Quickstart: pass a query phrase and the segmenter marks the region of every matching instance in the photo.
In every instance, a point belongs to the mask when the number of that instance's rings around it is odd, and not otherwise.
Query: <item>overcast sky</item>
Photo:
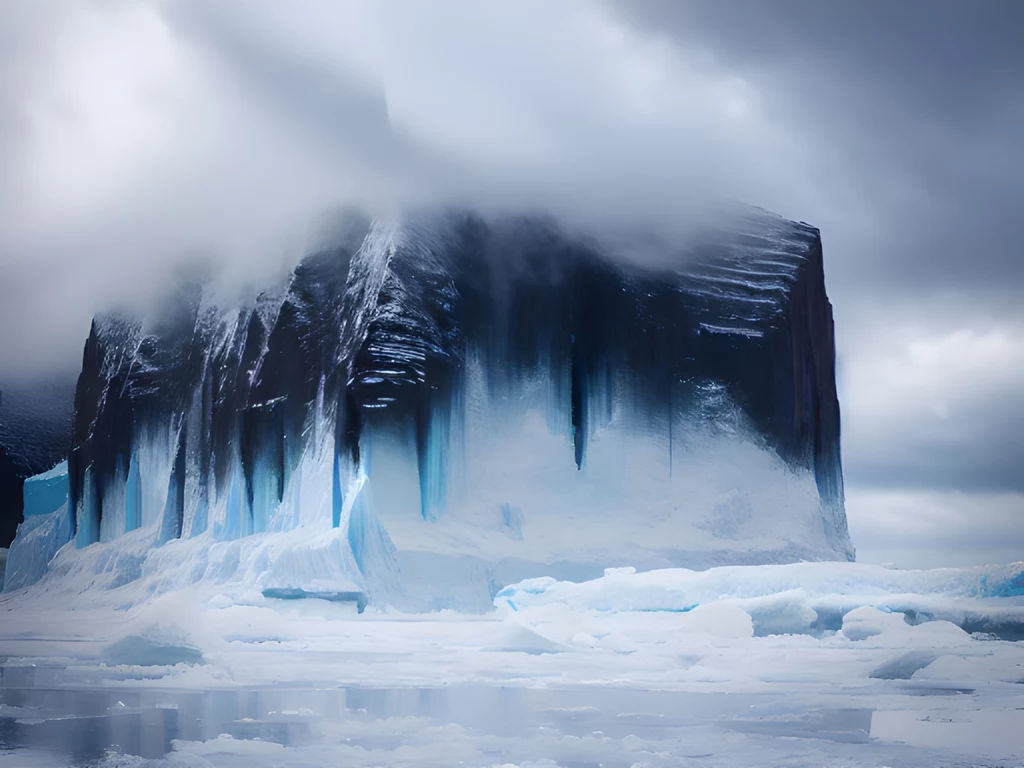
[[[571,215],[643,217],[665,224],[700,199],[739,198],[822,228],[828,291],[835,305],[849,518],[860,559],[908,565],[954,565],[1024,558],[1024,241],[1018,230],[1024,197],[1024,3],[1017,0],[707,0],[533,1],[241,0],[7,0],[0,16],[0,378],[38,375],[76,365],[92,312],[113,301],[141,301],[181,254],[214,254],[231,274],[258,280],[300,256],[325,209],[354,200],[377,210],[418,200],[471,201],[492,206],[546,206]]]

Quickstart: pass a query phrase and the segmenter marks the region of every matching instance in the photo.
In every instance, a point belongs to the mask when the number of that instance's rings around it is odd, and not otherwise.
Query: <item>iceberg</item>
[[[154,546],[197,538],[211,545],[253,537],[341,530],[329,557],[347,581],[325,588],[310,568],[269,589],[285,594],[339,592],[410,608],[462,607],[488,611],[500,586],[542,574],[579,580],[599,576],[605,566],[684,567],[854,559],[844,513],[832,315],[825,289],[819,230],[757,209],[726,211],[673,241],[620,232],[580,231],[545,216],[485,216],[465,211],[412,211],[384,221],[349,212],[330,247],[306,257],[283,284],[235,305],[223,305],[201,276],[186,277],[164,304],[144,316],[98,315],[92,325],[74,398],[74,420],[67,466],[69,525],[78,549],[138,535]],[[25,492],[40,509],[52,502],[40,477]]]
[[[24,520],[18,527],[16,536],[7,554],[3,577],[0,587],[5,591],[12,591],[26,587],[38,581],[46,572],[49,563],[60,549],[70,541],[73,524],[68,501],[68,482],[67,463],[65,460],[46,472],[27,478],[23,484],[23,508]]]
[[[746,567],[723,566],[706,570],[666,569],[639,573],[633,568],[608,568],[602,577],[577,584],[548,577],[529,579],[506,587],[496,594],[494,608],[529,624],[565,623],[567,632],[580,624],[572,617],[674,613],[738,611],[748,616],[753,635],[842,633],[849,640],[863,640],[893,629],[936,622],[955,625],[957,638],[968,632],[1003,634],[1016,638],[1024,635],[1024,562],[1000,566],[914,570],[899,570],[861,563],[800,563]]]

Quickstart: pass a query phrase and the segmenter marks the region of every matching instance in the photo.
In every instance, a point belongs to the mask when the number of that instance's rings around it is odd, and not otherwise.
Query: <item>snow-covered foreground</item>
[[[639,572],[619,568],[585,584],[534,578],[498,591],[490,614],[408,614],[320,599],[272,599],[242,583],[198,583],[162,593],[145,580],[88,587],[50,578],[0,600],[0,656],[3,661],[3,708],[0,712],[0,766],[85,765],[261,766],[492,765],[801,766],[1024,765],[1024,581],[1024,564],[987,569],[902,571],[857,564],[805,564]]]

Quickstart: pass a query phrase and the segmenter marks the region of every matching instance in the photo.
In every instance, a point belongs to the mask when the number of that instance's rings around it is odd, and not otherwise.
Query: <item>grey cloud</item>
[[[318,154],[327,163],[335,163],[338,174],[357,166],[364,175],[384,175],[392,187],[415,196],[430,178],[437,184],[455,172],[457,161],[432,150],[396,130],[389,118],[386,97],[381,86],[335,63],[332,67],[287,45],[288,41],[269,39],[247,25],[244,10],[230,5],[177,2],[166,5],[163,15],[177,35],[197,45],[225,68],[240,91],[253,99],[268,116],[282,118],[295,130],[294,140],[315,143]]]
[[[669,31],[747,68],[764,66],[786,70],[792,75],[816,73],[839,78],[835,85],[849,90],[856,106],[868,105],[876,117],[892,117],[893,110],[928,115],[940,130],[959,133],[988,130],[984,116],[1022,86],[1018,77],[1024,56],[1019,43],[1024,21],[1024,8],[1014,0],[982,0],[973,4],[952,0],[870,0],[827,4],[809,0],[734,0],[727,5],[710,0],[640,0],[621,4],[621,12],[657,30]]]
[[[1018,238],[1013,230],[1015,201],[1024,198],[1024,77],[1024,6],[1011,0],[986,0],[978,3],[920,0],[823,3],[812,0],[740,0],[724,3],[707,0],[624,0],[614,5],[622,17],[652,35],[670,38],[686,48],[705,52],[717,66],[754,81],[768,93],[777,113],[806,138],[808,151],[837,155],[836,164],[823,169],[835,180],[836,174],[854,182],[877,222],[876,232],[858,238],[859,250],[832,267],[840,285],[884,291],[891,287],[928,291],[947,284],[966,285],[1008,303],[1024,285]]]
[[[847,500],[851,534],[857,544],[859,561],[891,564],[905,568],[959,567],[1019,561],[1024,545],[1024,527],[1019,523],[1024,510],[1024,495],[1017,493],[991,493],[969,494],[954,492],[887,490],[866,490],[849,494]]]
[[[18,150],[25,142],[29,129],[23,107],[25,93],[31,81],[31,73],[44,64],[47,51],[52,43],[52,32],[60,26],[59,16],[52,2],[42,0],[34,7],[27,4],[10,4],[0,16],[0,163],[5,171],[0,174],[0,194],[4,200],[17,191],[15,183],[22,171],[23,156]]]
[[[951,312],[935,321],[940,310],[922,302],[908,306],[903,313],[919,315],[916,328],[889,317],[859,323],[859,335],[851,340],[839,370],[839,387],[844,416],[844,468],[850,486],[968,491],[1024,491],[1024,398],[1024,324],[1009,322],[981,321],[969,314]],[[927,326],[920,319],[933,319]]]
[[[1024,406],[1015,401],[1016,392],[1006,392],[1004,400],[977,402],[933,424],[917,424],[900,430],[897,424],[889,431],[853,443],[847,439],[844,469],[847,483],[858,487],[954,490],[968,493],[987,492],[1024,492]]]
[[[628,95],[622,85],[606,82],[613,71],[584,66],[595,46],[585,36],[573,39],[564,8],[596,14],[600,7],[571,3],[554,15],[541,3],[519,4],[555,30],[546,34],[542,23],[520,26],[511,5],[482,8],[467,2],[441,2],[428,12],[389,2],[340,6],[307,0],[294,11],[325,29],[341,31],[361,21],[370,30],[383,23],[390,26],[385,42],[391,67],[414,73],[416,98],[410,99],[408,78],[384,70],[375,80],[398,104],[398,118],[384,122],[372,86],[353,73],[359,56],[340,41],[332,51],[308,44],[294,28],[279,34],[282,6],[263,2],[207,4],[179,2],[166,6],[165,16],[176,30],[227,64],[239,83],[269,113],[286,116],[330,155],[357,155],[367,168],[389,177],[396,195],[473,201],[474,205],[551,207],[624,217],[649,214],[662,222],[701,199],[731,195],[745,198],[770,196],[784,162],[778,145],[757,130],[737,139],[723,139],[721,128],[702,106],[699,84],[691,89],[695,107],[685,116],[667,113],[662,121],[638,121],[606,99]],[[502,126],[487,113],[507,114],[514,119]],[[453,146],[451,134],[466,133],[465,146]],[[486,27],[493,45],[480,45],[481,27]],[[481,78],[493,80],[492,87],[480,89]]]

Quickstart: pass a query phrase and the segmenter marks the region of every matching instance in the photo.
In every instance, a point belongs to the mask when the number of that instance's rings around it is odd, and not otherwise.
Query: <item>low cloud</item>
[[[953,491],[922,491],[861,489],[848,494],[847,504],[851,535],[856,543],[858,561],[892,565],[903,568],[964,567],[1019,561],[1024,550],[1024,526],[1020,522],[1024,507],[1024,493],[981,493],[969,494]]]
[[[548,208],[572,217],[640,219],[653,226],[669,226],[700,201],[732,197],[796,216],[821,191],[795,137],[773,123],[750,85],[623,25],[611,9],[588,2],[487,4],[451,0],[417,7],[391,2],[233,2],[66,3],[41,0],[10,15],[11,36],[20,42],[4,54],[7,76],[0,91],[5,157],[16,159],[3,189],[0,246],[6,274],[0,308],[0,344],[3,372],[42,368],[74,357],[93,312],[111,301],[145,303],[152,285],[163,283],[166,266],[185,254],[208,253],[249,278],[294,260],[304,251],[317,217],[334,206],[356,202],[377,210],[420,201],[463,203],[492,208]]]
[[[981,328],[926,328],[896,325],[878,329],[859,338],[840,380],[845,421],[844,456],[848,482],[875,486],[972,491],[1024,492],[1024,398],[1024,328],[1000,326]]]

